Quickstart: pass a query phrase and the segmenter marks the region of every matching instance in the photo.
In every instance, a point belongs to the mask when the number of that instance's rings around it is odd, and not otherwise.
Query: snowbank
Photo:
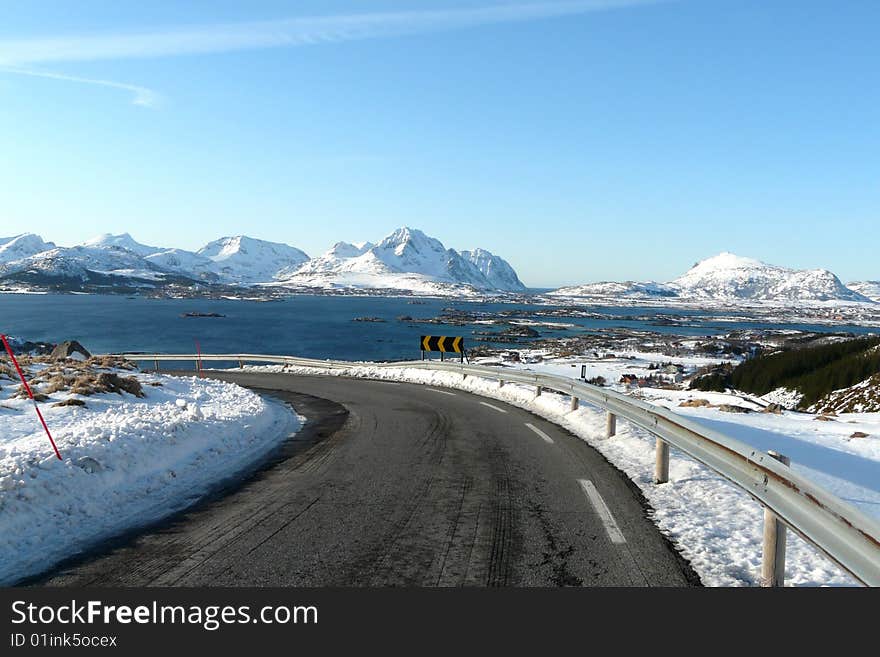
[[[401,381],[459,389],[504,401],[527,410],[558,424],[585,440],[630,477],[639,487],[653,508],[651,517],[663,533],[668,536],[699,574],[704,584],[711,586],[753,586],[758,584],[760,575],[763,515],[762,508],[746,494],[691,458],[672,449],[670,461],[670,482],[662,485],[652,484],[655,438],[649,433],[621,421],[616,437],[604,438],[605,415],[603,411],[583,405],[577,411],[570,411],[569,397],[548,392],[536,397],[534,387],[509,383],[499,388],[497,381],[450,372],[439,372],[408,368],[380,368],[365,364],[343,369],[298,368],[287,366],[255,366],[248,369],[310,375],[319,374]],[[856,581],[789,531],[786,574],[786,584],[801,586],[852,586]]]
[[[60,392],[51,395],[52,403],[73,398],[85,401],[86,407],[41,405],[41,409],[65,460],[56,459],[28,400],[13,397],[14,385],[3,380],[0,395],[0,584],[10,584],[37,573],[105,539],[135,527],[150,524],[193,503],[221,481],[254,465],[283,439],[300,427],[300,419],[286,405],[268,400],[248,390],[229,383],[204,379],[135,374],[147,395],[143,400],[128,394],[101,394],[84,397]]]

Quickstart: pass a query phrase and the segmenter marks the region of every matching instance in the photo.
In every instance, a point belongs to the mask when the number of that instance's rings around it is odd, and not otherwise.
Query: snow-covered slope
[[[281,285],[296,287],[393,289],[432,294],[472,293],[476,290],[520,290],[524,288],[513,270],[505,261],[483,250],[477,250],[476,263],[417,229],[404,227],[394,231],[377,243],[352,244],[340,242],[323,255],[308,262],[282,278]],[[483,263],[492,274],[491,280],[479,267]]]
[[[270,242],[243,236],[234,236],[212,241],[196,253],[214,262],[214,270],[224,281],[234,283],[247,285],[274,280],[280,272],[309,261],[309,257],[302,251],[286,244]]]
[[[43,241],[41,237],[30,233],[26,233],[14,237],[4,238],[0,238],[0,264],[12,262],[55,248],[55,244]]]
[[[854,282],[846,284],[848,288],[876,302],[880,302],[880,281],[862,281],[860,282]]]
[[[484,276],[494,288],[507,291],[524,291],[526,288],[508,262],[486,250],[479,248],[470,251],[462,251],[460,255],[466,260],[472,263]]]
[[[683,275],[666,284],[629,282],[625,283],[599,283],[561,288],[549,294],[557,296],[582,297],[620,297],[649,299],[661,296],[688,302],[721,302],[725,303],[754,302],[787,305],[803,302],[871,302],[869,298],[843,285],[833,273],[824,269],[808,270],[796,270],[767,264],[754,259],[737,256],[731,253],[723,253],[697,263]]]

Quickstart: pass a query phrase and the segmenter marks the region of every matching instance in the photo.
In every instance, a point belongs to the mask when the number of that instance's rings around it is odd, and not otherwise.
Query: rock
[[[90,457],[82,457],[77,460],[75,464],[90,474],[100,472],[104,469],[99,462]]]
[[[80,360],[88,360],[92,355],[77,341],[73,340],[62,342],[56,346],[50,355],[51,360],[61,360],[69,358]]]
[[[52,404],[53,407],[61,407],[74,406],[83,407],[86,405],[84,401],[79,399],[73,398],[72,398]]]
[[[865,438],[870,437],[868,436],[870,435],[860,431],[857,431],[852,434],[851,434],[850,438]]]
[[[104,372],[97,377],[97,385],[109,392],[118,392],[123,391],[140,398],[145,397],[141,384],[135,377],[121,377],[117,374]]]
[[[711,407],[712,405],[708,400],[700,398],[695,399],[690,399],[684,401],[679,404],[680,407]]]
[[[725,412],[734,413],[750,413],[754,411],[746,407],[736,405],[728,404],[722,404],[718,406],[718,409]]]
[[[827,415],[819,415],[814,418],[814,420],[819,421],[823,421],[828,422],[835,421],[834,418]]]
[[[762,409],[762,413],[782,414],[784,410],[783,407],[776,403],[772,403]]]

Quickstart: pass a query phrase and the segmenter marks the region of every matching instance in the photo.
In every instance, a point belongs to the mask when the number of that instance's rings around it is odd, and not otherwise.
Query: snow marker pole
[[[201,354],[199,342],[196,339],[195,344],[197,352],[197,364],[198,374],[200,378],[203,377],[202,368]]]
[[[56,456],[59,460],[63,460],[61,455],[47,425],[42,415],[30,386],[29,386],[9,344],[5,335],[0,334],[0,338],[7,353],[12,361],[15,368],[29,397],[33,403],[37,415],[43,428],[48,437]]]

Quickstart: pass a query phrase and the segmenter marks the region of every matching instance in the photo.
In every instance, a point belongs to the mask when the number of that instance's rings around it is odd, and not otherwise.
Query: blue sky
[[[880,277],[880,49],[876,41],[880,4],[874,0],[729,0],[529,2],[486,0],[279,0],[166,2],[5,0],[0,18],[0,236],[31,230],[67,246],[102,232],[130,232],[141,242],[195,249],[217,236],[242,233],[295,245],[316,256],[338,240],[376,240],[400,225],[419,227],[455,249],[483,246],[509,259],[527,285],[546,286],[606,279],[670,279],[700,259],[725,250],[792,267],[827,267],[846,280]]]

